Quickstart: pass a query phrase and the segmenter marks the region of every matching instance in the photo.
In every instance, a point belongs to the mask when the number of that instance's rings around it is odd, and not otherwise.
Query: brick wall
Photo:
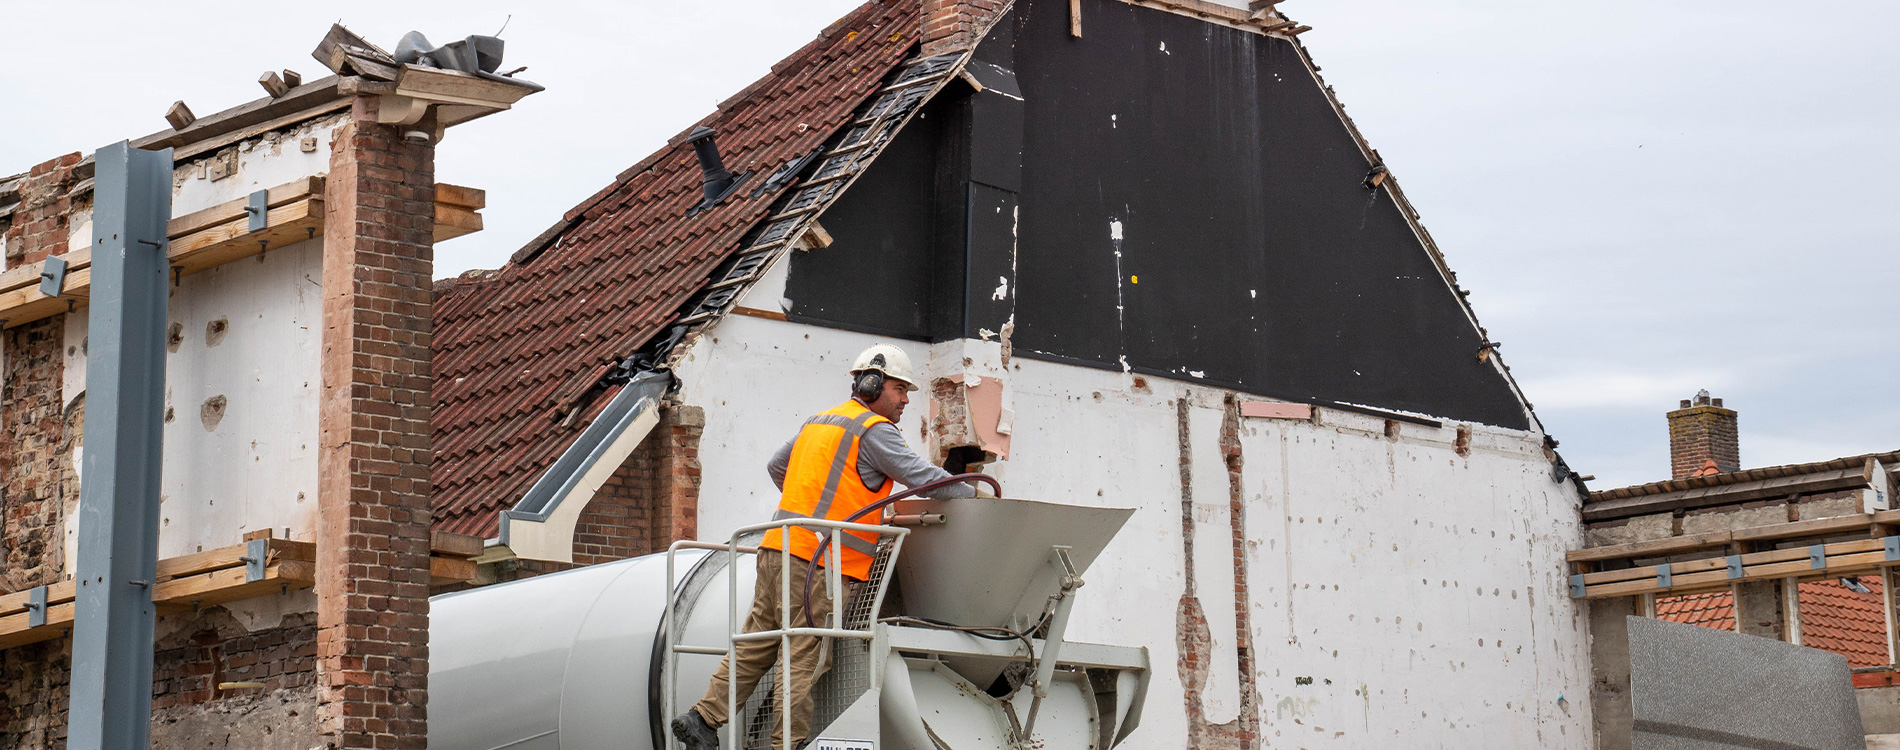
[[[66,745],[67,709],[70,694],[71,638],[64,638],[0,651],[0,684],[6,687],[0,694],[0,750],[62,750]]]
[[[574,564],[591,565],[663,551],[675,540],[696,538],[697,509],[700,468],[697,451],[704,424],[703,410],[697,406],[667,405],[659,424],[599,491],[578,520],[575,531]]]
[[[1006,4],[1005,0],[924,0],[922,8],[922,51],[925,56],[934,56],[964,49],[975,44],[995,16],[1001,12]]]
[[[1704,393],[1691,400],[1682,400],[1681,408],[1666,414],[1670,437],[1672,478],[1684,478],[1704,471],[1711,460],[1719,473],[1740,471],[1738,436],[1738,415],[1736,411],[1722,407],[1722,399],[1711,399]]]
[[[67,250],[71,203],[68,193],[74,185],[73,169],[83,159],[81,154],[73,153],[33,166],[18,189],[21,202],[12,215],[12,222],[6,233],[6,268],[10,269],[40,261],[49,255],[64,254]]]
[[[62,480],[60,451],[63,446],[64,420],[62,399],[64,315],[5,330],[4,387],[0,387],[0,426],[8,437],[7,449],[0,452],[0,502],[4,508],[4,521],[0,528],[4,556],[0,560],[0,590],[18,591],[59,581],[64,573],[62,516],[67,486]]]
[[[62,451],[71,451],[64,434],[63,374],[64,314],[4,330],[4,385],[0,387],[0,427],[9,438],[7,449],[0,452],[0,590],[15,591],[55,582],[64,574],[63,527],[64,490],[71,485],[63,480]],[[82,156],[74,153],[34,166],[19,188],[21,202],[6,229],[6,269],[15,268],[66,252],[71,204],[67,194],[74,182],[72,172]]]
[[[405,142],[395,127],[375,123],[376,99],[358,97],[350,121],[335,131],[326,193],[318,545],[318,614],[319,714],[323,732],[336,750],[426,746],[429,577],[430,355],[434,200],[433,145]]]
[[[190,618],[186,623],[163,623],[174,632],[160,639],[155,648],[153,710],[158,713],[173,707],[208,703],[225,697],[311,688],[316,680],[316,618],[313,612],[287,615],[276,627],[247,631],[221,606],[193,615],[189,613],[171,616]],[[265,687],[219,690],[220,683],[261,682]]]

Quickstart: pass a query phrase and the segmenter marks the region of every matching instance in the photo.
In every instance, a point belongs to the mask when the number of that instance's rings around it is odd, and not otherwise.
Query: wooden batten
[[[246,197],[170,219],[167,226],[169,259],[176,275],[181,277],[321,236],[325,215],[323,199],[324,177],[312,175],[267,190],[266,229],[250,232]],[[0,274],[0,319],[5,327],[13,327],[86,306],[90,295],[91,247],[81,247],[61,256],[68,266],[60,295],[44,295],[39,286],[44,262],[26,265]],[[486,206],[484,190],[438,183],[434,239],[438,242],[483,230],[483,218],[477,211]]]
[[[1678,595],[1727,590],[1733,583],[1772,580],[1819,580],[1877,573],[1900,565],[1900,555],[1890,554],[1888,549],[1900,549],[1900,537],[1890,534],[1894,524],[1900,523],[1900,510],[1794,522],[1585,549],[1568,552],[1573,597],[1591,599],[1655,595]]]
[[[245,561],[250,549],[249,542],[160,560],[157,566],[157,577],[151,588],[153,600],[161,615],[313,587],[316,576],[316,543],[272,538],[265,532],[246,536],[266,540],[267,557],[263,577],[250,581]],[[31,627],[30,590],[0,595],[0,650],[66,636],[74,619],[75,583],[67,581],[46,586],[47,617],[44,625]],[[431,585],[463,583],[475,580],[477,565],[470,559],[484,552],[483,538],[437,531],[431,534]]]

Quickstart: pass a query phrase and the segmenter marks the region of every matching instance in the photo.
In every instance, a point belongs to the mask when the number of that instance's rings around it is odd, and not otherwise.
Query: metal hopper
[[[962,625],[1021,628],[1034,623],[1062,582],[1052,549],[1064,546],[1077,575],[1083,573],[1133,513],[1133,509],[1087,507],[1017,499],[969,498],[907,500],[896,503],[899,514],[943,514],[944,523],[917,528],[906,540],[896,570],[906,614]]]

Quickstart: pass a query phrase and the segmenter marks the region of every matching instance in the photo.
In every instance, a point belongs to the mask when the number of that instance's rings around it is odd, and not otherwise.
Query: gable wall
[[[1575,492],[1553,481],[1540,434],[1455,422],[1432,428],[1323,408],[1314,420],[1240,418],[1238,404],[1256,397],[1185,382],[1021,358],[1004,359],[1001,345],[965,339],[933,345],[900,341],[928,381],[992,378],[1003,384],[997,404],[1010,416],[1008,458],[988,467],[1013,497],[1139,509],[1086,577],[1071,627],[1075,640],[1147,647],[1153,668],[1146,714],[1129,747],[1363,746],[1397,739],[1421,747],[1589,747],[1587,639],[1577,606],[1567,596],[1562,554],[1580,542]],[[690,349],[678,368],[682,402],[705,409],[698,538],[721,542],[732,529],[769,518],[778,500],[763,465],[805,418],[846,398],[848,362],[875,336],[747,316],[729,316]],[[953,431],[932,420],[959,405],[929,402],[930,389],[918,392],[899,427],[915,449],[929,457]]]

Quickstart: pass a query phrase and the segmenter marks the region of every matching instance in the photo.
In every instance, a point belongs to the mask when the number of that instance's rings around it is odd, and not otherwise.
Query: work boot
[[[716,730],[707,723],[697,710],[689,709],[671,721],[671,729],[674,736],[687,750],[719,750],[719,738]]]

